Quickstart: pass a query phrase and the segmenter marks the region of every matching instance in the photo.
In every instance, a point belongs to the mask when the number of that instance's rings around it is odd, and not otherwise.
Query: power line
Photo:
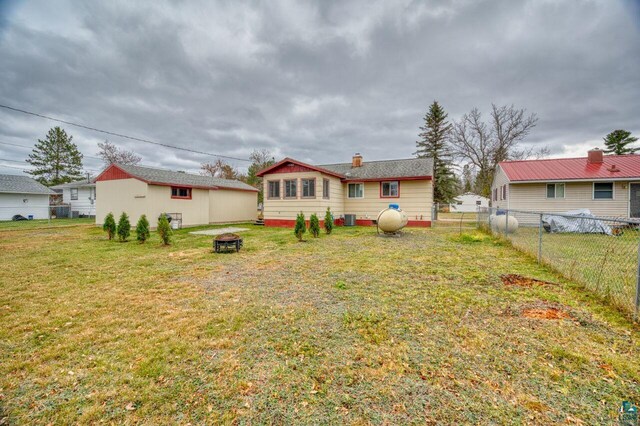
[[[251,162],[252,160],[235,157],[213,154],[201,151],[180,147],[158,142],[126,135],[100,129],[59,119],[24,110],[1,104],[0,107],[3,108],[14,111],[66,124],[81,128],[132,140],[148,143],[168,148],[175,149],[208,156],[223,158],[241,161]]]
[[[7,145],[11,146],[24,148],[28,149],[32,149],[34,148],[29,146],[16,144],[0,141],[0,144],[3,145]],[[83,158],[87,158],[99,160],[103,161],[103,159],[98,157],[90,156],[82,154],[83,156]]]
[[[14,160],[10,159],[0,158],[0,161],[3,161],[17,163],[27,163],[26,161],[20,160]],[[84,170],[94,172],[99,172],[98,170],[85,168],[83,167]],[[27,170],[31,170],[29,169],[24,169]]]

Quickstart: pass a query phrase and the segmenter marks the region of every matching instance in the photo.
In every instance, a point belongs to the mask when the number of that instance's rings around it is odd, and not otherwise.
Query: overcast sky
[[[516,105],[538,115],[539,123],[526,142],[550,146],[553,156],[581,156],[612,129],[624,128],[640,136],[640,9],[637,1],[464,0],[414,1],[220,2],[44,1],[0,1],[0,103],[116,132],[213,153],[245,158],[256,148],[269,148],[277,159],[286,156],[317,164],[350,161],[352,153],[361,152],[366,160],[410,157],[415,150],[415,142],[426,108],[437,99],[454,120],[475,106],[486,112],[492,103]],[[0,164],[20,167],[27,154],[29,150],[5,144],[32,145],[57,123],[0,109]],[[193,171],[210,158],[110,136],[109,141],[142,155],[144,164]],[[64,125],[85,156],[94,156],[105,135]],[[86,169],[100,170],[101,161],[85,157]],[[17,169],[0,166],[0,173],[22,173]]]

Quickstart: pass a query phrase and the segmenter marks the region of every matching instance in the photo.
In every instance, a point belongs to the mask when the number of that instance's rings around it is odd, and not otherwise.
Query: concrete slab
[[[221,228],[206,230],[196,231],[190,232],[190,234],[199,235],[203,235],[214,236],[223,234],[228,233],[233,233],[250,230],[247,228],[225,227],[227,228]]]

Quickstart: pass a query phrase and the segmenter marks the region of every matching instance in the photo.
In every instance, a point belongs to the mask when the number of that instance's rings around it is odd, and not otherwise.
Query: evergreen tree
[[[318,237],[320,233],[320,229],[319,220],[318,216],[315,213],[310,216],[309,229],[309,231],[314,238]]]
[[[150,225],[144,213],[139,219],[137,223],[136,230],[136,238],[140,243],[144,243],[150,236],[150,232],[149,227]]]
[[[604,139],[606,149],[603,151],[606,153],[612,153],[616,155],[634,154],[640,150],[640,148],[627,147],[630,144],[637,142],[638,138],[631,136],[631,132],[624,130],[615,130],[608,134]]]
[[[324,218],[324,228],[327,235],[331,234],[333,227],[333,216],[330,210],[330,207],[328,207]]]
[[[433,161],[433,202],[449,204],[455,197],[457,192],[457,182],[454,174],[452,170],[452,156],[447,139],[452,127],[447,120],[448,115],[436,100],[429,107],[428,113],[424,117],[424,126],[420,127],[421,132],[419,134],[420,140],[416,142],[417,150],[415,154],[419,157],[430,157]]]
[[[157,231],[163,244],[164,245],[168,245],[171,243],[171,239],[172,231],[168,220],[165,214],[161,214],[158,220]]]
[[[108,235],[108,239],[111,241],[116,233],[116,223],[113,215],[110,211],[105,218],[103,225],[103,229]]]
[[[257,176],[257,173],[275,164],[275,159],[269,150],[265,149],[254,150],[249,157],[252,162],[248,169],[247,175],[245,181],[248,184],[253,186],[258,189],[258,204],[263,203],[264,197],[263,178]]]
[[[126,242],[130,235],[130,231],[131,225],[128,216],[125,212],[122,212],[117,227],[117,233],[119,238],[121,242]]]
[[[66,134],[64,130],[59,127],[56,127],[49,130],[44,140],[39,140],[32,152],[25,161],[35,167],[34,169],[26,172],[33,175],[36,180],[45,185],[50,186],[69,182],[81,179],[83,177],[82,170],[82,155],[78,150],[77,146],[72,142],[73,137]]]
[[[304,215],[301,211],[297,216],[294,230],[294,234],[295,234],[299,241],[302,241],[302,237],[306,230],[305,217]]]

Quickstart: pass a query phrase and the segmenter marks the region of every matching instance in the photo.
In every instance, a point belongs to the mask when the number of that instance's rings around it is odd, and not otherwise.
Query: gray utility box
[[[355,226],[356,224],[356,215],[352,214],[345,214],[344,226]]]

